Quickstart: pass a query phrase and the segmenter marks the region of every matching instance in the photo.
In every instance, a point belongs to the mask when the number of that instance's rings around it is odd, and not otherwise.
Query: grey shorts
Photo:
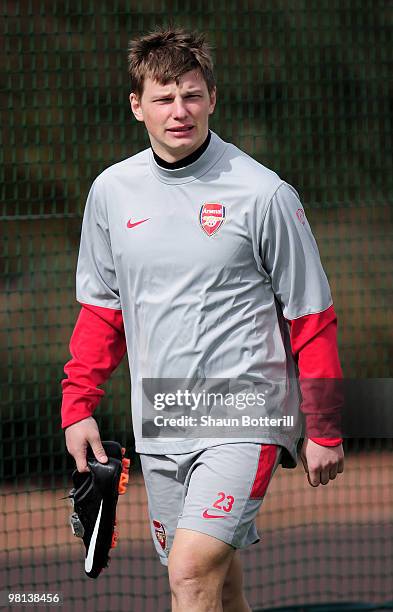
[[[168,565],[168,555],[172,545],[177,528],[189,529],[210,535],[236,548],[243,548],[260,540],[254,521],[270,481],[280,461],[281,446],[256,443],[228,443],[185,454],[154,455],[140,454],[141,462],[147,492],[151,534],[162,565]]]

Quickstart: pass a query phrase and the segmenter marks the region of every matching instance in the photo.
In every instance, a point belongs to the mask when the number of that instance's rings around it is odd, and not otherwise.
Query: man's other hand
[[[316,488],[320,484],[324,485],[328,484],[329,480],[334,480],[338,473],[342,473],[344,469],[344,454],[342,444],[334,447],[326,447],[316,443],[306,437],[301,450],[300,456],[310,485]]]
[[[93,417],[88,417],[65,428],[65,437],[67,450],[75,459],[77,470],[80,472],[86,472],[90,471],[87,463],[86,454],[88,445],[90,445],[97,460],[102,463],[106,463],[108,459],[102,444],[97,423]]]

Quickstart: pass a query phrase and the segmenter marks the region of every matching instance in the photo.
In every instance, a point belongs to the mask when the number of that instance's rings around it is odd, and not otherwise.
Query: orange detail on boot
[[[128,474],[126,474],[122,472],[120,475],[120,478],[118,488],[118,493],[121,495],[125,493],[126,493],[126,485],[128,484],[129,478]]]
[[[118,542],[119,533],[116,531],[114,531],[112,536],[111,547],[111,548],[115,548],[117,546]]]
[[[130,464],[130,459],[126,458],[123,458],[122,461],[122,472],[127,473],[129,472]]]

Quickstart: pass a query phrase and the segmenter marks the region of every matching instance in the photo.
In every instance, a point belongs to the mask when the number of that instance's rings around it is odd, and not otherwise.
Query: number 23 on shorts
[[[217,509],[222,510],[221,509],[228,513],[229,512],[231,511],[235,500],[233,496],[231,495],[226,495],[225,492],[218,492],[218,499],[213,503],[213,507]],[[227,500],[227,503],[223,505],[224,500]]]

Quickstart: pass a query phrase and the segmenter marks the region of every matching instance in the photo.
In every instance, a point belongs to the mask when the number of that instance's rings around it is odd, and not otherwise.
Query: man
[[[72,358],[65,366],[62,413],[67,447],[81,472],[86,471],[86,447],[90,444],[98,460],[106,462],[93,412],[104,392],[97,387],[108,379],[127,349],[130,365],[134,433],[148,493],[151,533],[162,564],[168,565],[173,611],[218,612],[242,612],[251,610],[243,594],[241,563],[236,551],[258,541],[254,520],[277,465],[295,466],[298,431],[260,431],[229,437],[181,437],[142,437],[142,382],[147,379],[251,379],[260,382],[277,378],[287,380],[286,399],[297,399],[294,381],[297,366],[301,380],[341,378],[335,331],[337,322],[328,285],[315,242],[296,191],[275,174],[209,130],[208,122],[216,104],[216,89],[209,49],[202,36],[173,29],[159,30],[130,43],[129,63],[132,88],[129,104],[136,119],[145,124],[152,147],[106,169],[95,180],[89,194],[84,215],[77,273],[77,300],[83,305],[70,342]],[[304,440],[301,456],[311,486],[326,484],[343,470],[343,452],[339,436],[319,434],[318,426]],[[305,400],[307,418],[318,418],[318,408]]]

